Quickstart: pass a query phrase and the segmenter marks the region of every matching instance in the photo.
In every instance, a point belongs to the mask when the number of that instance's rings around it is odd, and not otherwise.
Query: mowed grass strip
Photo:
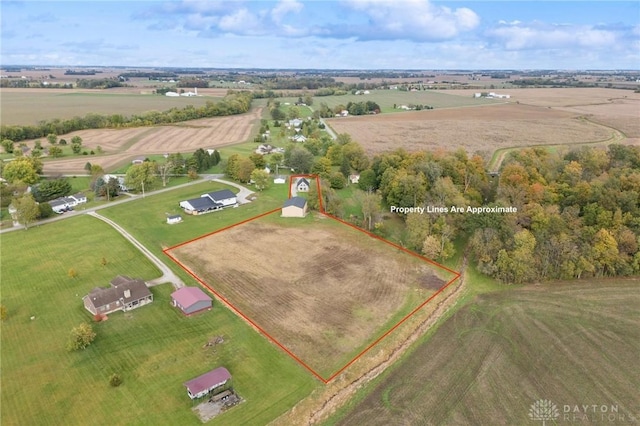
[[[81,297],[95,286],[106,286],[115,275],[122,274],[149,279],[160,276],[154,266],[109,226],[94,218],[83,216],[2,236],[2,286],[1,303],[7,307],[8,317],[2,324],[1,348],[2,364],[2,424],[200,424],[182,383],[219,366],[227,367],[233,376],[233,385],[246,402],[216,418],[208,424],[265,424],[286,411],[318,385],[303,369],[229,311],[216,303],[213,310],[190,318],[185,317],[170,306],[171,285],[165,284],[152,288],[154,303],[130,312],[110,314],[108,321],[93,324],[98,337],[89,348],[72,354],[64,349],[71,328],[83,322],[92,322],[92,317],[83,307]],[[119,373],[125,381],[119,388],[111,388],[107,381],[112,373]],[[224,343],[203,349],[204,344],[215,336],[223,336]],[[74,279],[67,276],[69,267],[74,267],[79,275]],[[109,263],[105,266],[100,265],[103,254]]]
[[[216,291],[319,374],[327,379],[456,275],[449,273],[336,221],[322,216],[309,215],[305,219],[282,218],[276,213],[176,248],[170,252]]]
[[[618,424],[629,420],[629,415],[637,416],[637,408],[640,404],[640,371],[637,367],[637,357],[640,352],[640,317],[636,314],[640,299],[638,278],[569,282],[510,289],[506,291],[482,294],[443,323],[431,337],[419,345],[370,389],[367,396],[340,419],[331,419],[327,424],[351,425],[426,424],[526,424],[531,404],[540,399],[548,399],[557,405],[563,417],[564,405],[572,406],[587,404],[618,406],[619,413],[627,420],[605,421]]]

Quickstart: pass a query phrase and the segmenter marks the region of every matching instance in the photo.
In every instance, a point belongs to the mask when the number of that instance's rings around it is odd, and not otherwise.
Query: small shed
[[[191,399],[201,398],[213,390],[221,386],[231,380],[231,376],[227,369],[223,367],[219,367],[183,384],[187,389],[188,394]]]
[[[302,197],[296,196],[287,200],[284,204],[282,210],[281,217],[305,217],[308,211],[308,204],[306,199]]]
[[[167,224],[174,224],[182,222],[182,216],[180,215],[171,215],[167,217]]]
[[[274,183],[277,184],[282,184],[286,183],[286,178],[283,176],[279,175],[274,178]]]
[[[186,315],[190,315],[203,310],[210,310],[212,306],[212,299],[198,287],[182,287],[171,294],[172,301],[172,305],[178,308]]]

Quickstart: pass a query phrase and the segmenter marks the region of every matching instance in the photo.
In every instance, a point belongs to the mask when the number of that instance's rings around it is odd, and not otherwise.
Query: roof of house
[[[182,287],[176,291],[171,294],[171,297],[183,307],[185,308],[190,306],[201,301],[211,301],[212,299],[198,287]]]
[[[66,199],[62,198],[56,198],[58,199],[51,200],[48,202],[51,207],[66,205],[68,202]]]
[[[81,193],[77,193],[70,196],[74,198],[77,200],[81,199],[85,199],[87,198],[85,194]]]
[[[187,382],[183,384],[192,395],[196,395],[228,380],[232,378],[227,369],[223,367],[219,367]]]
[[[212,207],[215,207],[217,204],[208,197],[198,197],[200,198],[196,198],[187,200],[188,203],[195,209],[204,209]]]
[[[103,306],[122,299],[126,302],[129,301],[138,300],[150,296],[151,294],[144,281],[140,279],[135,279],[125,276],[118,276],[111,281],[111,287],[105,288],[98,287],[91,290],[87,296],[95,307]],[[125,297],[125,291],[130,290],[130,297]]]
[[[297,186],[303,183],[306,183],[307,186],[309,186],[309,181],[305,178],[301,178],[296,182],[296,186]]]
[[[224,199],[233,198],[237,196],[233,192],[228,189],[223,189],[225,190],[221,190],[208,193],[207,195],[215,201]]]
[[[305,204],[306,206],[307,200],[303,197],[295,196],[285,201],[284,205],[283,203],[283,208],[285,207],[294,206],[300,208],[304,208]]]

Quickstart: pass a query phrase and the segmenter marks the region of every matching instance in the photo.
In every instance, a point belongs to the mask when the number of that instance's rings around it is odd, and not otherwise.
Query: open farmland
[[[496,92],[512,95],[510,101],[524,104],[551,108],[555,110],[566,111],[584,116],[595,122],[618,129],[631,138],[640,137],[640,94],[629,90],[597,88],[530,88],[528,89],[504,89]],[[445,90],[446,94],[457,95],[465,98],[469,93],[459,90]]]
[[[106,154],[96,157],[81,156],[57,159],[49,159],[44,162],[44,172],[49,174],[64,173],[83,173],[84,167],[87,161],[102,166],[106,171],[110,171],[138,156],[179,152],[185,153],[192,152],[199,148],[215,148],[246,141],[250,137],[254,123],[259,122],[261,114],[261,108],[256,108],[245,114],[194,120],[178,124],[149,127],[120,129],[93,129],[74,132],[63,136],[69,140],[76,135],[83,139],[83,146],[91,150],[100,145]],[[33,141],[26,142],[31,146]]]
[[[612,131],[579,118],[578,114],[534,106],[513,104],[498,105],[453,109],[409,112],[405,113],[370,116],[335,118],[326,120],[336,132],[349,134],[370,153],[390,151],[401,147],[407,150],[429,150],[465,148],[468,152],[517,146],[571,144],[605,140],[612,136]]]
[[[560,417],[552,424],[636,424],[640,405],[640,371],[637,367],[637,358],[640,351],[640,318],[637,313],[640,297],[638,290],[639,278],[627,279],[579,281],[526,287],[479,296],[441,325],[437,331],[394,367],[372,390],[339,421],[333,420],[329,424],[351,425],[430,424],[533,424],[528,416],[531,405],[539,399],[549,400],[558,406]],[[589,421],[584,421],[583,414],[564,413],[564,406],[593,404],[619,407],[612,418],[601,418],[601,413],[589,413]]]
[[[171,254],[253,321],[319,374],[326,378],[348,362],[369,343],[391,327],[455,276],[359,232],[327,218],[287,219],[269,216],[203,238],[172,250]]]
[[[38,89],[19,89],[3,88],[0,92],[0,121],[6,125],[34,125],[43,120],[58,119],[67,119],[92,113],[107,115],[116,114],[127,116],[152,111],[164,111],[173,108],[183,108],[189,105],[197,107],[205,105],[207,101],[216,102],[221,96],[175,97],[160,96],[151,94],[152,89],[148,89],[145,94],[140,94],[140,88],[123,88],[119,91],[114,90]]]
[[[330,96],[314,97],[315,104],[325,103],[331,108],[340,105],[345,105],[349,102],[359,102],[372,101],[378,103],[383,112],[403,111],[398,109],[393,109],[394,103],[398,107],[401,105],[418,104],[427,105],[437,108],[454,108],[464,106],[471,106],[500,103],[502,101],[483,98],[473,98],[473,93],[468,92],[466,97],[450,95],[441,91],[426,90],[411,92],[396,90],[371,90],[369,94],[365,95],[354,95],[350,94],[337,96]]]

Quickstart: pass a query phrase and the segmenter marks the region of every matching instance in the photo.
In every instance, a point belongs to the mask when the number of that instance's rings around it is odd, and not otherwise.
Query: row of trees
[[[172,123],[207,117],[230,115],[244,113],[248,111],[251,105],[252,96],[250,92],[239,92],[229,91],[223,100],[215,103],[209,102],[200,107],[188,106],[182,109],[174,108],[164,112],[152,111],[137,115],[125,116],[120,114],[104,115],[92,113],[88,114],[83,117],[74,117],[70,119],[54,119],[40,122],[36,125],[0,125],[0,140],[7,139],[16,142],[28,139],[34,139],[46,136],[50,134],[60,135],[79,130],[90,129],[146,126]]]

